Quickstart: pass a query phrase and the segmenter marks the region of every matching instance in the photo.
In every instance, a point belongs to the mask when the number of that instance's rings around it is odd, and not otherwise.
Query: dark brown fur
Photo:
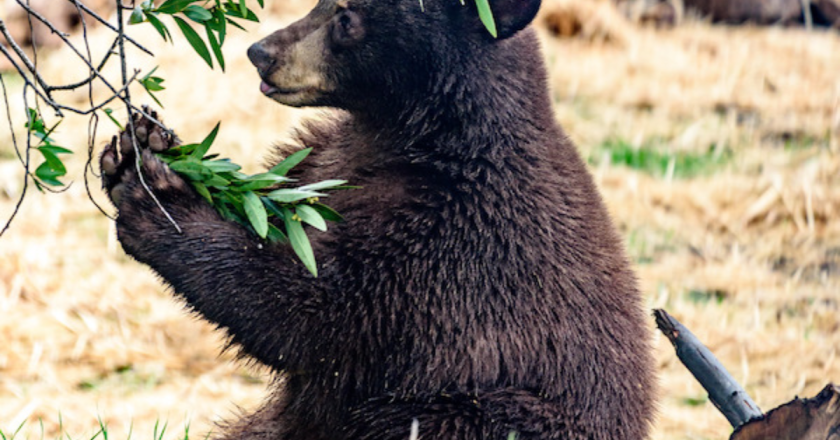
[[[312,279],[287,246],[266,244],[240,226],[223,219],[161,163],[145,153],[145,173],[157,196],[184,230],[179,235],[140,188],[130,166],[131,151],[106,179],[108,189],[120,186],[118,236],[128,254],[152,267],[196,311],[225,330],[244,352],[280,373],[272,395],[262,409],[229,426],[225,436],[231,439],[407,439],[413,418],[418,420],[420,439],[505,439],[512,430],[522,439],[641,439],[647,435],[652,417],[654,376],[640,296],[618,238],[583,161],[553,118],[540,52],[533,31],[516,32],[533,18],[538,0],[491,0],[499,24],[500,40],[487,36],[472,7],[461,7],[456,0],[425,1],[425,13],[414,0],[350,0],[364,21],[364,39],[338,49],[325,42],[328,76],[338,89],[321,93],[313,104],[345,108],[331,121],[310,124],[300,135],[300,143],[315,150],[295,175],[304,182],[341,177],[364,189],[336,193],[328,200],[347,220],[324,233],[310,230],[321,276]],[[292,26],[293,38],[280,31],[262,44],[295,45],[311,22]],[[273,63],[253,54],[264,78],[277,79]],[[114,159],[115,144],[104,152],[103,163]],[[281,55],[289,50],[286,46],[265,48]]]

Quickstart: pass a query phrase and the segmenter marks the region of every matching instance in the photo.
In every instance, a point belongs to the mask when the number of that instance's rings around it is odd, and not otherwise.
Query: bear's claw
[[[100,169],[102,173],[103,187],[114,205],[119,207],[127,187],[132,186],[137,177],[137,152],[141,154],[142,171],[145,179],[150,188],[161,188],[172,187],[172,180],[181,178],[169,170],[167,166],[154,156],[151,152],[161,152],[179,145],[180,141],[173,133],[138,112],[128,128],[113,138],[100,157]],[[144,112],[154,119],[159,120],[157,113],[144,106]],[[134,129],[133,140],[130,132],[132,125]]]

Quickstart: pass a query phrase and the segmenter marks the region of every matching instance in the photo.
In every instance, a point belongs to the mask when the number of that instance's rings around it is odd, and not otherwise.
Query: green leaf
[[[322,231],[326,231],[327,227],[326,223],[324,219],[316,209],[304,204],[296,206],[295,211],[302,221]]]
[[[260,198],[253,192],[245,192],[243,195],[243,205],[247,216],[256,233],[262,238],[266,238],[268,230],[267,213]]]
[[[161,91],[166,89],[162,85],[165,79],[158,77],[152,76],[159,66],[157,66],[148,73],[145,76],[138,80],[143,87],[149,95],[160,107],[164,107],[154,94],[153,91]]]
[[[292,168],[296,166],[304,160],[311,152],[313,148],[305,148],[307,149],[300,150],[290,155],[277,165],[270,169],[270,172],[278,175],[285,176]]]
[[[151,98],[155,101],[156,104],[162,108],[164,107],[163,105],[152,92],[147,89],[147,92]]]
[[[25,126],[29,131],[34,132],[45,132],[45,125],[43,120],[35,109],[29,108],[28,120],[25,124]]]
[[[137,5],[132,12],[129,18],[129,24],[135,24],[142,23],[145,19],[145,15],[141,7]]]
[[[231,19],[227,18],[226,21],[229,24],[243,31],[247,31],[246,29]]]
[[[165,88],[161,85],[164,79],[159,77],[153,77],[143,80],[142,84],[147,91],[152,92],[165,90]]]
[[[120,131],[124,131],[124,129],[120,122],[113,116],[113,109],[109,108],[104,108],[104,112],[109,119],[118,127]]]
[[[277,206],[272,200],[267,197],[263,196],[261,199],[264,205],[270,213],[274,215],[280,219],[284,219],[284,215],[280,207]]]
[[[32,132],[32,134],[41,141],[46,143],[50,143],[54,142],[54,140],[50,138],[47,134],[39,131]]]
[[[271,242],[284,242],[288,240],[288,237],[280,229],[269,222],[268,227],[267,239]]]
[[[260,8],[264,8],[264,0],[257,0],[260,7]]]
[[[231,182],[218,174],[214,174],[203,181],[208,186],[216,187],[216,188],[225,190],[229,188]]]
[[[34,108],[31,108],[31,107],[27,109],[28,116],[27,123],[24,125],[28,128],[31,121],[35,121],[39,119],[39,115],[37,110]]]
[[[498,38],[498,35],[494,18],[488,0],[475,0],[478,11],[479,17],[481,21],[489,32],[494,38]]]
[[[225,175],[230,177],[231,180],[243,180],[248,178],[249,176],[246,174],[242,173],[238,171],[228,171],[223,173],[225,174]]]
[[[66,174],[65,172],[51,168],[47,162],[43,162],[35,171],[35,176],[42,182],[49,185],[54,186],[62,186],[65,185],[56,178],[60,177]]]
[[[171,148],[156,154],[163,154],[171,156],[183,156],[191,154],[198,146],[198,144],[193,143],[189,144],[186,144]]]
[[[264,189],[271,186],[275,184],[275,182],[270,180],[261,180],[257,181],[253,181],[242,183],[240,183],[234,188],[238,191],[255,191]]]
[[[161,85],[165,79],[153,76],[156,71],[158,70],[159,66],[156,66],[144,76],[140,80],[144,85],[147,89],[151,89],[153,91],[158,91],[166,89]]]
[[[225,72],[225,66],[224,55],[221,49],[221,45],[214,34],[212,29],[208,26],[206,26],[206,32],[209,44],[219,64],[222,71]]]
[[[213,202],[212,196],[204,183],[196,181],[190,181],[190,182],[199,194],[212,204]]]
[[[190,155],[192,158],[200,160],[204,157],[217,136],[220,126],[220,122],[218,122],[213,129],[202,141],[199,145]]]
[[[238,164],[232,163],[224,158],[219,160],[207,161],[201,162],[204,166],[214,172],[219,173],[237,171],[242,168]]]
[[[218,39],[220,48],[224,43],[226,35],[226,26],[227,20],[225,16],[224,12],[221,8],[217,8],[213,11],[214,19],[210,25],[208,25],[211,29],[215,30],[218,34]]]
[[[240,191],[252,191],[266,188],[276,184],[292,180],[287,178],[270,173],[262,173],[253,176],[249,176],[237,184],[236,189]]]
[[[164,41],[171,41],[171,35],[168,29],[155,15],[151,13],[147,13],[145,16],[148,21],[157,31],[160,34]]]
[[[325,180],[323,181],[305,185],[299,187],[300,190],[304,190],[315,191],[327,189],[343,185],[348,182],[345,180]]]
[[[292,203],[309,198],[320,197],[326,196],[326,194],[321,193],[290,188],[282,188],[268,193],[267,196],[272,200],[281,203]]]
[[[62,162],[53,151],[48,150],[43,147],[36,148],[41,152],[46,162],[42,165],[47,165],[49,168],[58,172],[62,175],[66,172],[66,168]]]
[[[317,268],[313,252],[308,238],[305,233],[302,223],[293,219],[293,215],[287,208],[283,208],[284,216],[284,222],[291,245],[295,253],[301,260],[307,269],[317,278]]]
[[[225,2],[225,11],[226,15],[233,17],[240,18],[250,21],[257,22],[259,21],[255,13],[245,7],[243,3],[238,4],[231,1]],[[236,25],[235,23],[231,22],[229,23]]]
[[[316,203],[309,206],[318,211],[319,213],[325,220],[333,222],[340,222],[344,220],[344,219],[339,213],[328,206],[324,204],[320,203]]]
[[[190,4],[200,0],[166,0],[159,6],[154,11],[166,14],[173,14],[179,12],[183,10]]]
[[[213,171],[199,162],[184,160],[180,160],[171,163],[169,166],[175,172],[187,175],[192,180],[197,180],[202,181],[213,175]]]
[[[173,18],[183,34],[193,48],[206,63],[212,68],[213,64],[210,53],[205,43],[192,27],[185,21],[179,17],[173,16]]]
[[[261,173],[250,176],[247,176],[240,180],[249,181],[264,181],[268,180],[274,183],[281,183],[295,180],[274,173],[268,172],[264,172],[266,173]]]
[[[55,154],[70,154],[74,153],[70,150],[66,148],[54,145],[50,145],[46,146],[42,146],[37,148],[40,150],[46,150],[50,151]]]
[[[189,5],[181,12],[186,16],[192,20],[200,24],[203,24],[208,21],[213,19],[213,15],[206,9],[198,5]]]

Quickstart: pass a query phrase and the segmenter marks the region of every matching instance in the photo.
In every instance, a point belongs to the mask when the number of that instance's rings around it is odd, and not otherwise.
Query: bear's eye
[[[356,12],[349,10],[342,10],[334,19],[332,29],[332,39],[334,43],[341,46],[348,47],[360,41],[364,36],[364,29],[361,16]]]

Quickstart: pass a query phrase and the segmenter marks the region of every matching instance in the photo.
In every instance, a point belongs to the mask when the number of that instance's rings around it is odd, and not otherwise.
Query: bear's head
[[[331,106],[353,111],[415,93],[428,95],[446,87],[447,79],[472,60],[490,54],[493,49],[527,26],[535,18],[541,0],[489,0],[497,31],[497,37],[493,37],[481,22],[474,0],[319,0],[318,4],[306,17],[252,45],[248,51],[249,60],[256,66],[262,79],[261,92],[278,102],[292,106]]]

